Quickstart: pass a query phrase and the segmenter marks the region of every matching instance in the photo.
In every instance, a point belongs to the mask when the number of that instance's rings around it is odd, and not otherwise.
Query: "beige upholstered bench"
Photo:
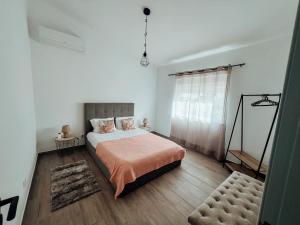
[[[264,183],[238,172],[233,172],[206,200],[201,206],[194,210],[188,218],[189,223],[193,225],[256,225],[258,217],[264,186]]]

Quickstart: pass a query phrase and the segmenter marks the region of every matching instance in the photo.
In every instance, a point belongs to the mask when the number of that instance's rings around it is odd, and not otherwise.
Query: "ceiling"
[[[291,35],[297,8],[298,0],[254,0],[248,1],[232,0],[137,0],[29,0],[29,13],[28,17],[31,36],[34,38],[38,26],[43,25],[80,36],[89,45],[110,46],[113,51],[140,57],[143,50],[144,17],[142,13],[142,7],[147,5],[152,11],[149,17],[148,39],[149,55],[152,64],[157,65],[166,64],[182,57],[230,45],[250,43],[282,35]]]

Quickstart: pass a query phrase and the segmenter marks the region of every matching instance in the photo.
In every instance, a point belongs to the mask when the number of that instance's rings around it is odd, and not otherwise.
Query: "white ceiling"
[[[126,54],[135,54],[139,57],[142,53],[143,47],[144,18],[141,7],[146,6],[152,10],[149,20],[148,40],[149,56],[152,63],[157,65],[168,63],[175,59],[205,51],[229,45],[242,45],[282,35],[291,35],[297,8],[298,0],[251,0],[245,1],[237,0],[113,0],[29,0],[29,23],[31,33],[33,38],[38,25],[43,25],[80,36],[87,42],[91,41],[99,45],[111,45],[111,48],[118,48],[114,51],[126,51]]]

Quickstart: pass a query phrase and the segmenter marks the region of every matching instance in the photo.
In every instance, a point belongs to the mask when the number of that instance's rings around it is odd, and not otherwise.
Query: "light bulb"
[[[140,64],[145,67],[146,67],[150,64],[148,59],[147,54],[148,53],[144,52],[140,61]]]

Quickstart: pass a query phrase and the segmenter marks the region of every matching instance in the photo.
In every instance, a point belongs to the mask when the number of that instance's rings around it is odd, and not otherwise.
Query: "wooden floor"
[[[177,224],[181,225],[188,224],[187,219],[188,215],[192,212],[195,207],[202,203],[209,195],[230,173],[222,167],[222,165],[214,160],[193,151],[188,151],[186,156],[181,166],[148,183],[135,191],[122,198],[115,200],[113,196],[113,192],[110,185],[91,158],[86,149],[82,148],[61,156],[55,152],[44,154],[39,156],[33,181],[23,220],[23,225],[112,225],[116,224],[129,225],[142,225],[147,224],[160,225]],[[103,191],[101,191],[88,197],[54,212],[50,212],[50,169],[60,165],[73,162],[82,159],[87,160],[90,166],[95,173]]]

